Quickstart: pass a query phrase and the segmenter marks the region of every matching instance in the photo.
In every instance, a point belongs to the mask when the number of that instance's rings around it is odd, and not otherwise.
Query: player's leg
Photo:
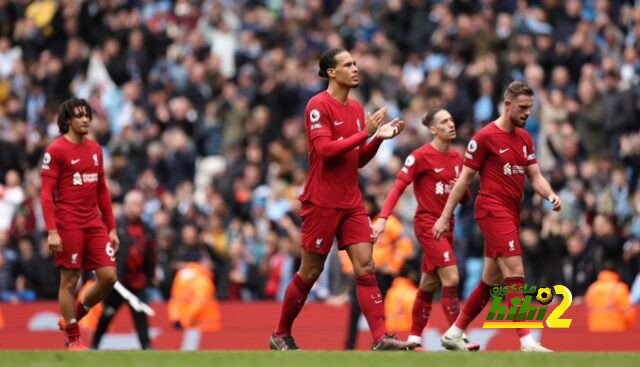
[[[485,256],[484,261],[483,272],[481,281],[472,292],[453,325],[446,331],[441,340],[442,344],[446,349],[453,350],[469,350],[463,337],[464,331],[475,317],[484,309],[490,297],[490,289],[493,285],[502,282],[502,277],[499,266],[493,258]]]
[[[80,270],[83,265],[83,249],[82,244],[84,240],[84,235],[82,229],[58,230],[62,243],[62,251],[55,254],[56,260],[56,264],[60,269],[61,276],[58,297],[59,306],[61,310],[62,316],[58,323],[60,328],[65,333],[65,346],[71,350],[80,350],[87,349],[80,339],[81,334],[79,329],[75,294],[81,274]]]
[[[286,289],[282,304],[280,317],[276,330],[272,335],[269,344],[271,350],[295,350],[299,348],[291,336],[291,331],[293,323],[303,306],[311,288],[323,270],[325,261],[333,243],[337,226],[340,220],[339,211],[335,209],[318,207],[303,202],[301,210],[302,221],[301,240],[301,266]]]
[[[358,302],[370,328],[374,341],[372,349],[377,350],[410,350],[416,348],[415,344],[399,340],[392,336],[386,334],[383,299],[375,274],[375,267],[372,255],[373,247],[373,235],[368,215],[363,207],[345,212],[343,220],[337,234],[340,248],[346,250],[352,263],[356,277],[356,291]]]
[[[301,266],[286,289],[282,304],[280,317],[277,327],[270,340],[270,348],[273,350],[292,350],[299,349],[291,335],[292,324],[299,314],[313,285],[322,272],[327,255],[310,252],[303,248],[301,250]]]
[[[86,228],[84,231],[85,238],[84,247],[83,269],[87,271],[95,269],[96,281],[87,291],[83,298],[79,301],[76,309],[78,320],[88,313],[92,307],[103,300],[111,291],[117,279],[117,274],[115,258],[115,253],[111,245],[105,226]]]
[[[81,302],[84,310],[84,315],[92,307],[103,300],[112,290],[117,278],[116,268],[113,266],[109,266],[95,269],[96,275],[96,282],[88,290]]]
[[[457,265],[449,265],[451,266],[440,267],[437,269],[438,275],[442,283],[441,294],[441,302],[442,308],[449,324],[449,326],[453,325],[459,315],[460,311],[458,295],[459,277],[459,273]],[[466,335],[463,333],[463,339],[467,345],[467,349],[471,351],[476,351],[480,349],[480,345],[478,344],[469,342]]]
[[[410,333],[407,341],[415,343],[422,344],[422,331],[428,322],[431,312],[433,295],[439,284],[439,280],[438,276],[432,273],[431,274],[424,271],[424,254],[423,256],[423,269],[416,297],[412,307],[412,321]]]
[[[77,269],[69,269],[61,268],[60,286],[58,296],[59,305],[62,315],[62,320],[59,321],[59,325],[65,335],[65,346],[69,349],[86,349],[80,340],[81,335],[76,316],[76,302],[75,293],[80,277],[80,271]]]
[[[524,267],[522,257],[520,254],[515,256],[507,256],[498,257],[496,260],[504,277],[504,286],[519,289],[524,285]],[[515,329],[520,341],[522,351],[548,352],[550,350],[542,346],[534,340],[528,328],[519,328]],[[505,294],[508,307],[514,307],[512,301],[515,298],[521,300],[517,303],[521,305],[524,299],[524,294],[510,293]],[[519,243],[516,244],[519,248]]]
[[[91,345],[93,349],[99,349],[100,343],[103,336],[106,332],[109,326],[116,314],[118,310],[124,301],[124,299],[117,291],[113,291],[103,300],[104,309],[100,318],[94,334],[92,340]]]

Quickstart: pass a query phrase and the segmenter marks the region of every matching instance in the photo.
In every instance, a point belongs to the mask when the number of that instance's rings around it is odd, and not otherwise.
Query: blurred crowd
[[[299,262],[300,217],[298,200],[308,168],[303,112],[307,99],[327,86],[317,75],[318,56],[329,47],[344,47],[355,55],[361,76],[361,86],[351,94],[370,111],[387,105],[390,118],[403,117],[408,127],[399,137],[383,144],[374,160],[361,171],[361,185],[373,218],[381,206],[406,155],[431,139],[419,119],[432,108],[447,107],[458,126],[455,148],[462,151],[473,134],[501,113],[501,93],[510,80],[526,80],[536,91],[536,104],[526,127],[534,138],[541,168],[563,201],[563,212],[556,213],[527,186],[521,216],[526,282],[543,286],[565,284],[579,300],[604,266],[612,264],[629,286],[636,284],[632,296],[640,301],[640,191],[640,4],[622,0],[433,0],[157,0],[0,0],[0,291],[4,302],[16,302],[57,297],[56,269],[47,247],[39,200],[39,162],[47,145],[59,135],[55,119],[59,103],[72,95],[87,99],[94,110],[90,136],[104,146],[106,174],[117,217],[121,215],[124,195],[135,188],[144,194],[143,220],[153,231],[156,270],[148,285],[153,300],[168,299],[175,273],[189,262],[198,262],[212,272],[218,300],[280,299]],[[456,251],[461,273],[463,298],[479,281],[483,241],[474,221],[472,204],[457,209]],[[393,241],[413,243],[413,259],[421,255],[413,234],[414,195],[409,188],[394,212],[400,228],[376,260],[381,271],[392,277],[399,272]],[[333,253],[311,297],[335,301],[348,293],[351,276]]]

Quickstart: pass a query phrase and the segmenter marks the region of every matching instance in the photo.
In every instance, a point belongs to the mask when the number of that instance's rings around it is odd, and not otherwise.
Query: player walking
[[[359,85],[359,76],[356,61],[350,53],[342,49],[331,49],[323,54],[319,63],[319,75],[329,79],[328,89],[314,96],[308,103],[305,111],[307,140],[309,148],[310,170],[304,192],[301,196],[302,238],[302,260],[300,268],[287,288],[284,298],[278,325],[270,340],[270,348],[277,350],[293,350],[298,348],[291,334],[292,324],[299,313],[312,286],[322,271],[333,241],[337,236],[339,248],[347,251],[356,273],[357,297],[373,336],[373,350],[413,350],[414,345],[385,334],[383,302],[374,273],[372,254],[373,237],[370,220],[366,211],[358,185],[358,169],[368,163],[374,156],[383,140],[393,138],[403,130],[404,122],[397,119],[382,124],[387,109],[381,109],[366,118],[363,107],[349,96],[349,91]],[[368,138],[376,134],[374,138],[367,143]]]
[[[485,238],[484,263],[482,280],[471,294],[455,322],[446,332],[440,340],[445,348],[453,350],[469,350],[463,339],[463,332],[469,324],[483,309],[490,297],[489,289],[494,284],[504,281],[505,286],[515,285],[517,290],[524,282],[524,269],[519,234],[519,215],[523,192],[525,174],[527,175],[535,192],[551,202],[555,211],[561,210],[561,201],[542,174],[537,163],[532,140],[528,132],[523,129],[530,114],[534,101],[534,91],[524,82],[514,81],[506,88],[504,95],[504,111],[500,117],[480,130],[469,143],[465,155],[464,167],[458,180],[452,189],[444,209],[433,228],[433,236],[437,239],[448,234],[454,208],[467,191],[468,187],[476,172],[480,172],[480,188],[475,205],[475,218]],[[530,336],[530,329],[520,328],[515,330],[519,336],[522,351],[533,352],[550,352]],[[507,293],[507,301],[510,305],[511,298],[518,297],[522,300],[523,294]]]
[[[414,220],[415,234],[423,250],[422,263],[422,272],[418,292],[412,308],[412,324],[408,341],[421,344],[421,334],[430,316],[433,295],[440,282],[442,284],[441,295],[442,307],[450,326],[455,321],[459,313],[458,287],[459,279],[457,264],[453,248],[453,231],[436,241],[430,231],[443,209],[450,192],[462,169],[462,159],[456,151],[450,148],[452,142],[456,137],[456,127],[450,113],[443,109],[437,109],[427,114],[422,121],[434,137],[431,143],[414,150],[405,160],[405,164],[398,174],[394,185],[385,202],[381,212],[373,227],[374,237],[378,238],[385,230],[387,219],[407,186],[413,182],[418,205]],[[479,350],[479,345],[467,343],[468,350]],[[462,201],[468,200],[470,193],[468,189]],[[450,223],[452,229],[454,224],[452,216]]]
[[[69,350],[83,350],[87,348],[80,338],[78,323],[87,313],[90,308],[102,300],[110,291],[116,281],[115,255],[119,245],[112,208],[110,195],[104,178],[103,159],[100,145],[86,137],[92,116],[91,108],[85,100],[72,98],[62,103],[58,115],[58,125],[61,135],[47,149],[43,159],[41,170],[42,181],[41,196],[43,214],[48,232],[48,245],[56,257],[56,264],[60,269],[61,275],[58,301],[63,316],[59,323],[65,334],[65,344]],[[96,270],[96,283],[87,291],[83,300],[75,300],[75,291],[82,271]]]

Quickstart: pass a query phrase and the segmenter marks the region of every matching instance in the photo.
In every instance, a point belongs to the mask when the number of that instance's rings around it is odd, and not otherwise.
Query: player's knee
[[[80,276],[79,272],[78,274],[66,274],[65,276],[61,277],[60,284],[60,289],[68,291],[72,293],[75,293],[80,277]]]
[[[359,276],[369,274],[373,274],[375,271],[375,264],[372,258],[370,259],[357,262],[354,262],[353,267],[354,265],[354,272]]]
[[[320,276],[323,270],[323,265],[313,265],[311,266],[301,266],[299,273],[302,278],[309,283],[314,283]]]
[[[442,285],[446,287],[457,287],[459,284],[459,276],[456,272],[455,274],[449,274],[445,276],[441,277]]]
[[[420,284],[420,289],[426,292],[432,293],[436,290],[438,286],[438,282],[436,280],[430,279],[425,279],[427,280],[423,280]]]

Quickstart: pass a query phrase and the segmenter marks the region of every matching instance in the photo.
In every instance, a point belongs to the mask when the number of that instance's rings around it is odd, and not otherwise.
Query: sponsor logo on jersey
[[[75,172],[72,178],[73,180],[73,185],[77,186],[82,185],[86,183],[93,183],[98,181],[98,173],[88,173],[80,174],[79,172]]]
[[[511,165],[510,163],[506,163],[503,167],[503,171],[504,175],[509,176],[517,174],[524,174],[525,170],[525,167],[518,165]]]
[[[451,192],[453,188],[453,185],[449,183],[445,183],[441,181],[440,181],[436,183],[435,190],[436,195],[442,195],[447,194]]]

